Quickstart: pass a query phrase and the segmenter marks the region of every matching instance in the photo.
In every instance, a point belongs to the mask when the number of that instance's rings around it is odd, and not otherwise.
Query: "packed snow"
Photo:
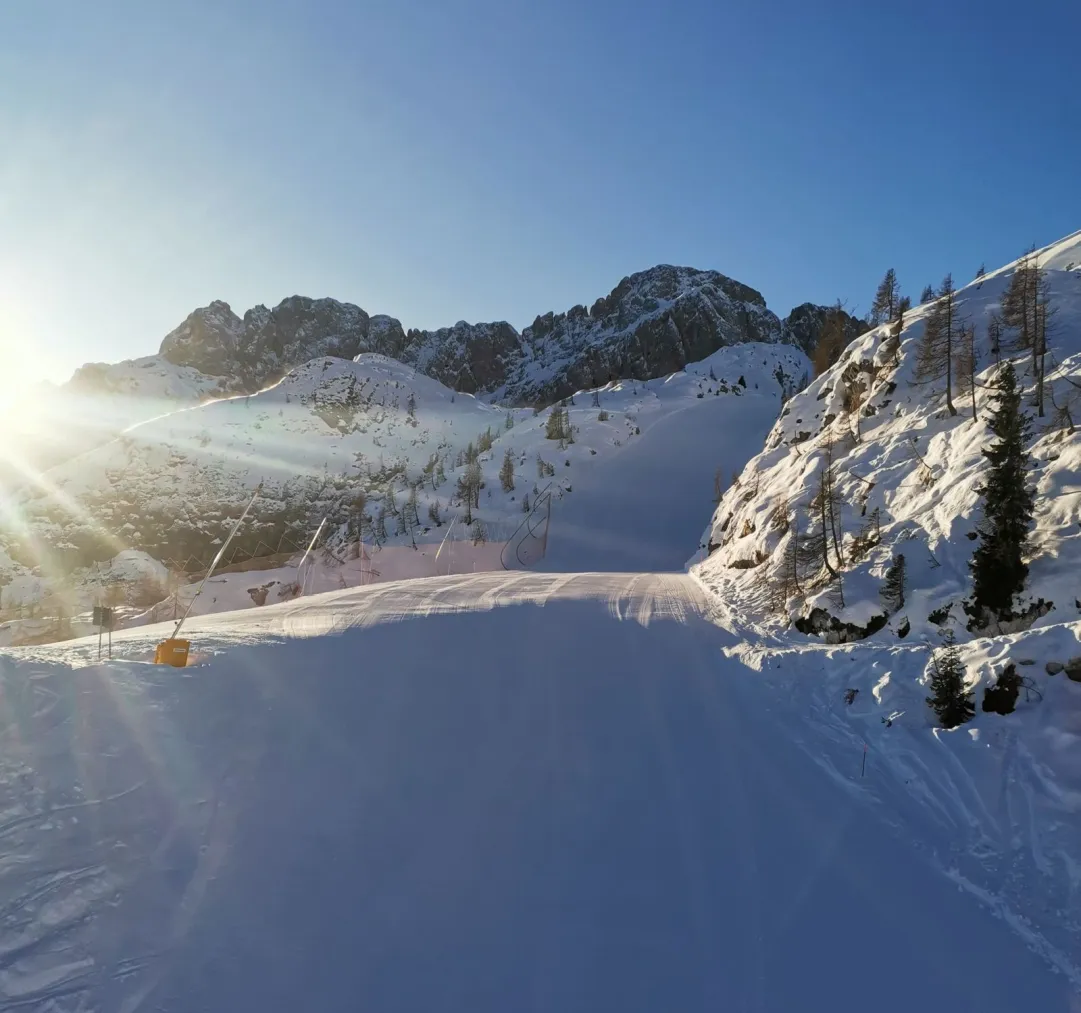
[[[893,769],[875,750],[861,778],[859,745],[818,727],[789,692],[795,675],[814,680],[816,669],[754,671],[734,652],[738,640],[701,617],[709,602],[686,575],[521,573],[454,576],[347,590],[245,613],[203,617],[190,632],[208,659],[184,672],[123,660],[79,665],[94,645],[77,643],[0,655],[5,706],[0,781],[6,860],[0,868],[0,899],[7,927],[0,995],[8,1008],[189,1010],[514,1009],[850,1010],[1067,1009],[1077,970],[1030,922],[1021,925],[968,888],[965,866],[944,877],[930,852],[912,846],[913,820],[936,843],[948,843],[968,819],[965,796],[931,819],[910,803],[897,809]],[[122,632],[113,647],[124,658],[143,655],[168,626]]]

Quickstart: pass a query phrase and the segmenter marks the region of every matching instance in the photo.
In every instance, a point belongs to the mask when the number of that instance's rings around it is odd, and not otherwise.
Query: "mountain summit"
[[[274,381],[298,365],[325,355],[350,358],[369,351],[397,359],[453,388],[513,404],[547,402],[618,377],[647,379],[674,372],[722,347],[752,341],[789,344],[810,352],[818,338],[827,309],[804,304],[783,320],[768,309],[761,293],[718,272],[661,264],[623,279],[607,296],[564,312],[542,314],[520,333],[506,321],[471,324],[463,321],[437,330],[406,329],[391,316],[371,316],[358,306],[327,298],[289,297],[272,309],[259,305],[239,316],[221,300],[196,310],[162,340],[160,358],[219,380],[220,390],[248,394]],[[846,325],[853,337],[860,331],[860,321],[846,314]]]

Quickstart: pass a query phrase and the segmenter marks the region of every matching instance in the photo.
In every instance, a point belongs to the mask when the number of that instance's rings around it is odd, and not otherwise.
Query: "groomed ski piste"
[[[946,735],[923,713],[887,728],[874,704],[886,692],[919,709],[926,649],[891,644],[799,645],[747,631],[683,567],[708,516],[713,467],[739,468],[757,448],[726,437],[732,460],[713,461],[707,434],[739,432],[750,400],[717,398],[665,417],[592,471],[554,508],[544,571],[453,575],[347,589],[242,612],[198,616],[188,628],[195,663],[183,671],[145,664],[170,625],[139,627],[114,634],[114,660],[98,663],[96,638],[0,653],[0,1009],[87,1010],[539,1010],[958,1011],[1075,1010],[1081,983],[1077,954],[1078,771],[981,760],[981,745],[1010,728],[1018,758],[1044,729],[1062,737],[1081,686],[1061,681],[1041,712],[986,717]],[[837,697],[846,685],[865,687],[851,709]],[[1067,625],[1026,635],[1077,639]],[[1046,887],[1018,895],[1017,882]]]

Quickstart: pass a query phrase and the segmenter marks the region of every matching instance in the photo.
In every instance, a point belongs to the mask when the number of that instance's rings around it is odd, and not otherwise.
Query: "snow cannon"
[[[186,667],[189,655],[190,642],[179,638],[179,633],[195,602],[201,593],[207,581],[213,573],[262,489],[261,481],[251,499],[207,570],[195,594],[177,623],[171,636],[158,644],[155,649],[154,663],[176,667]]]
[[[154,663],[164,665],[181,668],[186,667],[190,648],[190,642],[183,639],[168,638],[157,645],[155,650]]]

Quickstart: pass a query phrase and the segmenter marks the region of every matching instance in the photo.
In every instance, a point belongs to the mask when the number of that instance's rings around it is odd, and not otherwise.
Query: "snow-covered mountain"
[[[807,352],[813,349],[828,309],[804,304],[783,320],[770,311],[759,292],[717,272],[661,265],[623,279],[612,292],[589,306],[579,305],[566,312],[541,314],[521,334],[507,322],[459,323],[432,331],[406,329],[393,317],[369,314],[356,306],[327,298],[290,297],[272,309],[258,305],[240,317],[221,300],[196,310],[163,339],[157,359],[161,373],[180,366],[203,376],[200,385],[233,393],[253,393],[276,381],[291,369],[322,356],[352,358],[367,351],[393,357],[456,390],[515,405],[545,403],[620,378],[644,380],[673,372],[725,346],[749,341],[791,344]],[[853,337],[862,328],[859,321],[845,313],[846,327]],[[147,368],[147,359],[121,366],[121,372]],[[83,382],[100,374],[101,367],[92,367]]]
[[[270,388],[163,414],[51,469],[45,479],[14,494],[0,545],[11,558],[0,562],[0,578],[15,582],[0,594],[0,604],[27,606],[61,586],[75,588],[69,608],[76,612],[91,601],[101,565],[124,550],[136,550],[180,570],[195,571],[207,563],[258,484],[263,490],[235,546],[240,558],[275,556],[305,545],[324,516],[331,547],[363,539],[370,545],[438,546],[452,517],[478,521],[481,536],[496,541],[519,525],[526,505],[550,481],[570,491],[578,478],[608,461],[660,417],[686,412],[687,426],[707,432],[704,398],[748,402],[736,463],[742,464],[779,410],[780,377],[789,388],[810,368],[806,355],[787,344],[745,343],[725,348],[671,376],[643,382],[619,380],[576,395],[565,407],[570,427],[568,439],[549,438],[550,412],[499,407],[447,387],[414,368],[373,352],[352,360],[326,356],[297,367]],[[473,448],[483,485],[474,508],[465,510],[461,486]],[[500,474],[509,451],[514,472],[514,488],[504,489]],[[707,483],[713,470],[707,455],[703,468]],[[768,402],[760,412],[750,402]]]
[[[909,598],[879,637],[937,632],[945,624],[965,635],[962,601],[971,594],[970,561],[982,508],[980,493],[988,467],[983,451],[993,440],[987,425],[997,358],[1010,356],[1011,331],[1003,331],[999,357],[988,342],[988,326],[999,313],[1017,263],[978,278],[957,291],[957,307],[962,319],[976,327],[975,421],[971,399],[954,393],[958,413],[952,417],[944,407],[944,383],[918,383],[915,373],[918,348],[932,304],[917,306],[905,315],[902,332],[888,324],[865,333],[847,347],[837,363],[789,401],[765,444],[724,495],[704,536],[695,572],[730,610],[760,617],[765,628],[778,628],[794,617],[835,638],[860,637],[888,618],[879,594],[885,569],[895,554],[905,555]],[[1081,566],[1081,434],[1074,429],[1081,376],[1081,232],[1036,252],[1033,260],[1044,273],[1050,310],[1044,417],[1030,404],[1034,383],[1030,353],[1013,355],[1033,423],[1029,450],[1036,505],[1029,578],[1023,606],[1044,612],[1040,599],[1054,604],[1037,622],[1045,625],[1079,618],[1077,571]],[[838,500],[838,547],[844,562],[840,585],[825,589],[810,576],[793,586],[794,543],[816,526],[812,505],[831,452]]]

